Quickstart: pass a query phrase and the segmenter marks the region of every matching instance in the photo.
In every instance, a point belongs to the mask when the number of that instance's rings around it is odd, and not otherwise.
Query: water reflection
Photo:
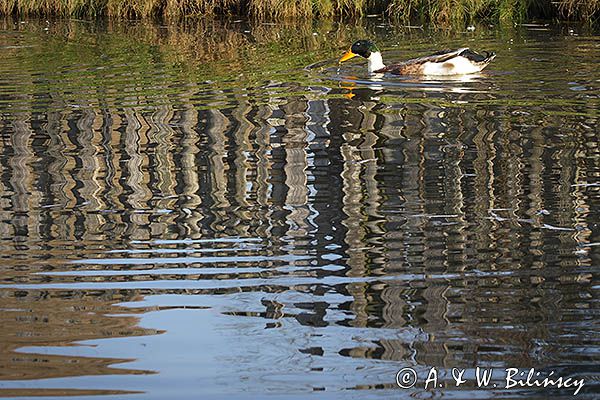
[[[591,377],[598,374],[597,306],[598,217],[598,111],[597,36],[566,37],[560,32],[499,31],[470,36],[434,36],[446,48],[466,39],[500,54],[488,73],[466,78],[445,80],[369,79],[359,63],[338,74],[335,63],[311,63],[332,58],[355,37],[376,36],[391,49],[390,58],[430,47],[431,40],[413,32],[412,42],[395,47],[389,29],[300,26],[205,23],[168,26],[66,22],[4,21],[0,41],[7,61],[0,65],[0,186],[0,246],[3,265],[0,274],[2,396],[124,395],[143,391],[145,398],[215,396],[287,395],[302,398],[313,391],[349,398],[432,395],[421,388],[403,392],[394,385],[396,371],[410,365],[426,375],[429,368],[534,367],[587,378],[585,392],[591,397],[598,386]],[[479,390],[472,386],[452,390],[454,398],[572,396],[564,392]],[[565,60],[575,72],[565,75]]]

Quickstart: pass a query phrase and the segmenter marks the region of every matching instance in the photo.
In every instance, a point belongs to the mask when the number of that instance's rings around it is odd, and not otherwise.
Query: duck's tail
[[[496,57],[496,53],[492,52],[488,52],[486,51],[480,54],[469,49],[465,49],[461,54],[461,56],[465,57],[475,64],[481,65],[483,69],[487,65]]]
[[[488,64],[496,57],[496,53],[492,51],[493,52],[489,52],[485,51],[485,58],[483,62],[487,65]]]

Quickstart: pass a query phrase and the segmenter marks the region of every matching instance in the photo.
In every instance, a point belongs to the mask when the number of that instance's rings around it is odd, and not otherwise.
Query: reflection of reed
[[[182,138],[180,143],[181,153],[181,178],[182,184],[181,195],[182,197],[180,205],[184,208],[192,211],[185,222],[187,233],[190,237],[194,238],[199,236],[199,227],[202,217],[197,211],[201,206],[203,200],[200,194],[200,185],[198,156],[201,150],[198,135],[196,131],[196,127],[199,122],[199,114],[188,104],[181,113],[175,114],[175,124],[181,126]]]
[[[522,354],[509,355],[497,349],[515,346],[526,351],[536,351],[533,340],[553,340],[552,329],[509,329],[500,322],[508,318],[511,324],[530,324],[532,313],[526,311],[510,316],[513,297],[528,299],[540,293],[528,283],[541,281],[544,267],[557,265],[546,257],[548,245],[558,239],[562,247],[573,250],[575,238],[586,236],[567,232],[548,235],[549,231],[541,228],[543,223],[572,228],[579,212],[587,222],[589,208],[573,199],[585,199],[575,193],[583,191],[575,182],[590,181],[587,177],[574,177],[559,165],[575,165],[572,151],[560,150],[560,157],[548,157],[546,126],[555,125],[549,116],[541,128],[524,132],[503,121],[502,125],[488,122],[510,112],[503,108],[476,112],[408,104],[401,114],[384,115],[386,121],[380,131],[390,138],[398,136],[392,127],[402,125],[401,136],[412,139],[399,145],[402,156],[396,156],[392,147],[384,153],[388,163],[399,161],[402,173],[379,187],[397,197],[384,196],[388,204],[380,202],[375,212],[384,214],[388,228],[384,257],[387,271],[438,275],[459,271],[472,274],[472,270],[515,272],[521,269],[533,274],[530,279],[488,278],[453,278],[447,281],[420,281],[412,288],[393,285],[347,285],[355,298],[353,306],[356,326],[365,326],[367,319],[384,326],[417,325],[431,336],[427,343],[416,343],[416,360],[426,365],[455,366],[467,352],[470,357],[511,362],[516,365],[527,365],[533,361]],[[369,235],[356,236],[365,225],[357,204],[364,203],[365,186],[372,180],[360,175],[355,164],[359,157],[350,156],[343,175],[345,183],[344,211],[350,224],[347,236],[353,249],[368,242]],[[569,313],[573,303],[557,304],[554,292],[562,290],[552,283],[542,301],[547,310],[536,309],[535,317],[542,321],[556,321],[556,313]],[[406,357],[398,344],[398,354],[382,342],[380,352],[367,351],[361,356],[388,359]],[[349,251],[349,261],[359,271],[375,267],[372,260],[357,258]],[[548,184],[550,171],[561,170],[560,186]],[[375,118],[379,115],[355,90],[363,109]],[[562,283],[580,279],[567,272],[559,277]],[[579,265],[580,261],[564,255],[565,265]],[[384,213],[393,204],[406,213]],[[552,209],[558,215],[544,218],[544,209]],[[590,150],[586,149],[581,154],[582,159],[589,160]],[[516,144],[519,137],[527,137],[525,146]],[[463,347],[465,335],[473,346],[468,348]],[[490,216],[500,214],[506,219],[494,220]],[[375,312],[380,302],[384,303],[381,313]],[[476,332],[483,322],[487,326],[482,332]],[[357,348],[351,355],[357,356],[364,350]],[[347,133],[347,143],[357,139]],[[349,108],[349,116],[360,116]],[[398,187],[399,195],[389,190]],[[589,237],[592,230],[583,228]],[[455,329],[464,336],[456,337]],[[374,314],[381,318],[375,322]]]
[[[306,126],[307,120],[306,116],[307,102],[299,99],[299,101],[290,101],[282,110],[286,116],[285,126],[286,133],[283,139],[283,144],[285,148],[285,165],[283,169],[285,174],[285,180],[284,184],[288,189],[286,194],[285,203],[290,212],[286,218],[286,222],[290,228],[287,233],[290,236],[305,240],[310,228],[308,218],[310,212],[307,207],[308,199],[307,175],[308,163],[307,157]]]
[[[212,204],[216,214],[222,216],[224,212],[230,205],[228,197],[228,171],[230,167],[226,162],[228,139],[225,135],[229,129],[230,123],[229,119],[221,112],[217,110],[208,110],[209,117],[207,130],[206,132],[210,142],[209,162],[208,171],[210,175],[211,190]],[[223,229],[224,225],[210,225],[215,231],[219,231]]]
[[[376,186],[371,185],[372,179],[372,165],[376,165],[376,160],[373,149],[377,137],[372,133],[375,129],[376,115],[371,112],[376,103],[370,102],[364,102],[364,110],[349,115],[356,119],[352,122],[343,120],[342,124],[353,126],[344,136],[346,144],[342,147],[341,151],[344,162],[342,175],[344,196],[343,201],[343,211],[347,218],[343,222],[347,229],[346,239],[349,255],[347,263],[350,269],[349,274],[353,276],[363,276],[366,272],[366,245],[367,227],[365,223],[370,216],[364,213],[364,204],[370,201],[369,197],[373,196],[373,189],[377,190]],[[361,176],[365,169],[371,173],[365,177]],[[361,137],[364,133],[365,137]]]
[[[54,114],[48,114],[49,129],[47,183],[41,184],[41,172],[32,168],[34,154],[42,154],[30,144],[34,126],[22,120],[13,124],[12,154],[5,153],[4,168],[12,172],[1,181],[12,195],[13,226],[19,227],[19,213],[35,210],[20,226],[27,227],[26,241],[37,241],[34,231],[47,243],[80,237],[88,243],[107,236],[106,231],[118,225],[124,240],[169,236],[201,237],[205,232],[262,237],[278,232],[304,242],[313,229],[327,229],[312,217],[322,204],[312,204],[315,198],[314,173],[323,167],[315,163],[317,137],[344,135],[340,150],[340,186],[330,185],[328,191],[339,190],[348,275],[358,277],[373,274],[469,272],[471,263],[478,262],[480,268],[518,268],[524,261],[516,256],[529,253],[517,243],[503,238],[523,234],[519,224],[508,224],[489,220],[489,209],[517,206],[509,215],[533,216],[539,208],[549,208],[547,188],[541,178],[553,167],[542,165],[541,161],[569,165],[576,152],[563,150],[557,158],[544,158],[544,142],[536,131],[528,152],[514,152],[501,131],[468,114],[451,118],[469,118],[475,127],[458,132],[461,141],[473,144],[473,152],[462,151],[434,135],[445,119],[435,107],[423,110],[419,105],[409,105],[402,136],[410,139],[396,149],[391,144],[382,158],[376,150],[379,129],[386,130],[389,141],[395,137],[389,121],[401,122],[397,115],[380,115],[374,102],[366,102],[358,112],[349,107],[345,122],[329,111],[333,103],[312,103],[297,97],[268,106],[256,106],[241,98],[237,107],[227,111],[163,107],[151,112],[117,112],[109,109],[72,113],[64,121]],[[456,297],[443,296],[453,284],[424,284],[420,287],[350,284],[346,288],[353,297],[354,326],[369,326],[374,317],[380,318],[383,326],[399,328],[413,323],[432,335],[434,342],[418,348],[418,360],[428,363],[444,363],[449,348],[443,333],[453,326],[475,337],[479,336],[469,328],[478,322],[464,314],[460,323],[449,323],[446,313],[457,311]],[[560,189],[549,193],[562,204],[559,221],[562,226],[578,220],[585,224],[589,209],[583,189],[572,184],[587,180],[584,164],[576,172],[561,168]],[[459,297],[464,312],[478,308],[475,302],[490,299],[481,292],[500,287],[500,282],[491,279],[474,286],[466,279]],[[448,227],[436,228],[428,214],[456,215]],[[536,250],[547,238],[539,229],[530,231],[527,241]],[[397,358],[406,350],[389,348],[380,357]],[[43,198],[62,207],[39,210]],[[504,330],[487,335],[503,343]],[[521,333],[513,337],[524,345],[530,337]],[[380,234],[385,235],[385,247],[376,249]],[[133,210],[139,212],[127,215],[109,210]],[[324,146],[330,160],[338,153]],[[475,171],[475,177],[463,177],[464,171]],[[565,234],[560,240],[572,241],[572,234]],[[510,246],[512,257],[499,244]],[[405,213],[385,212],[400,207]],[[338,125],[352,126],[340,133]],[[166,209],[171,213],[157,213],[157,207]],[[384,168],[381,182],[377,166]],[[381,300],[382,306],[376,310],[372,306]],[[430,136],[422,136],[423,125]],[[413,119],[419,115],[427,122]],[[579,233],[578,240],[587,240]]]
[[[27,246],[28,237],[31,237],[34,241],[39,238],[39,233],[40,225],[36,224],[33,216],[29,216],[29,211],[40,208],[40,196],[39,192],[33,190],[34,182],[36,178],[32,170],[33,156],[30,145],[34,132],[26,122],[22,121],[15,121],[12,126],[14,133],[11,137],[11,146],[13,154],[7,164],[10,180],[3,185],[10,188],[12,193],[11,200],[11,206],[14,213],[10,219],[14,230],[12,234],[16,242],[22,242],[25,249]]]

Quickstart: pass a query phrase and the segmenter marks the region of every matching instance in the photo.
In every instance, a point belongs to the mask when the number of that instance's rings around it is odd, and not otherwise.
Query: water
[[[421,31],[372,20],[361,26],[330,24],[296,25],[201,21],[160,25],[137,22],[93,23],[83,21],[5,20],[0,24],[0,255],[0,397],[31,396],[116,399],[281,398],[373,399],[378,398],[573,398],[574,388],[505,388],[506,367],[586,380],[577,398],[593,398],[599,391],[600,156],[598,145],[600,36],[584,27],[530,25],[513,29],[479,27],[473,32]],[[342,52],[357,38],[372,38],[384,51],[384,60],[401,60],[443,48],[467,46],[499,53],[497,59],[480,75],[449,79],[369,78],[364,63],[335,64]],[[413,368],[420,379],[413,389],[399,389],[395,375],[403,368]],[[477,388],[476,367],[495,369],[487,388]],[[424,389],[425,378],[436,367],[442,388]],[[455,387],[451,368],[463,369],[468,383]]]

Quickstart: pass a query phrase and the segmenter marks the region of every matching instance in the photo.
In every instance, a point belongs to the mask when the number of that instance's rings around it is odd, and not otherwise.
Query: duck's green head
[[[359,40],[354,43],[351,47],[342,57],[339,61],[340,63],[348,60],[354,57],[359,56],[363,57],[368,59],[372,53],[379,52],[379,50],[376,45],[372,42],[368,40]]]

